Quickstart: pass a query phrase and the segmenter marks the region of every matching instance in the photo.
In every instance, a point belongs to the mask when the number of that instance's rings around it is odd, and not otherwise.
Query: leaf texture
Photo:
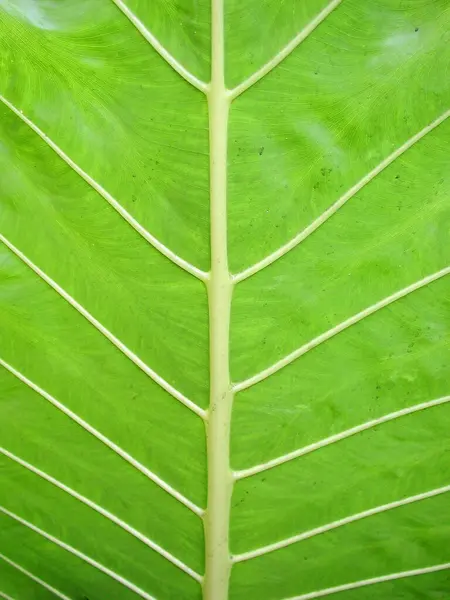
[[[443,600],[450,595],[450,462],[449,458],[450,196],[450,6],[447,0],[282,0],[0,0],[0,597],[9,600],[202,600],[307,600],[331,596],[343,600]]]

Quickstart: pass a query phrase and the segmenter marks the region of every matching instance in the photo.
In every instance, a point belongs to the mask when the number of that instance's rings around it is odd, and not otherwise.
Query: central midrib
[[[233,283],[228,267],[227,238],[227,204],[226,200],[227,178],[227,129],[230,98],[225,86],[224,73],[224,19],[223,0],[212,0],[212,72],[211,83],[207,93],[209,114],[210,156],[211,272],[207,282],[209,309],[210,335],[210,402],[206,424],[208,479],[208,501],[204,518],[205,536],[205,575],[203,585],[203,600],[227,600],[231,562],[229,548],[229,530],[230,508],[233,480],[229,456],[230,426],[233,395],[229,372],[229,329],[232,289]]]

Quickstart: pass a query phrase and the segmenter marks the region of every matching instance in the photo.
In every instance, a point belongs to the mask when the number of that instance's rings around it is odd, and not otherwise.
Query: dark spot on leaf
[[[260,157],[262,155],[264,151],[264,147],[262,147],[259,149],[259,153]]]
[[[418,32],[419,30],[419,29],[417,26],[415,29],[415,32]]]

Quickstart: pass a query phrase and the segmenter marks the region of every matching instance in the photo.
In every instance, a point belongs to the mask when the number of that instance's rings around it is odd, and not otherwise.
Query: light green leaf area
[[[450,3],[443,0],[0,0],[0,599],[9,600],[310,600],[324,597],[339,600],[449,600],[450,589]]]

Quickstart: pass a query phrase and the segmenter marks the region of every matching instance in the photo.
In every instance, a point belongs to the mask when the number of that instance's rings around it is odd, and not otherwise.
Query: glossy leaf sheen
[[[340,600],[443,600],[450,596],[450,470],[448,425],[450,417],[450,240],[450,6],[448,0],[245,0],[0,0],[0,598],[19,600],[83,599],[272,600],[336,597]]]

